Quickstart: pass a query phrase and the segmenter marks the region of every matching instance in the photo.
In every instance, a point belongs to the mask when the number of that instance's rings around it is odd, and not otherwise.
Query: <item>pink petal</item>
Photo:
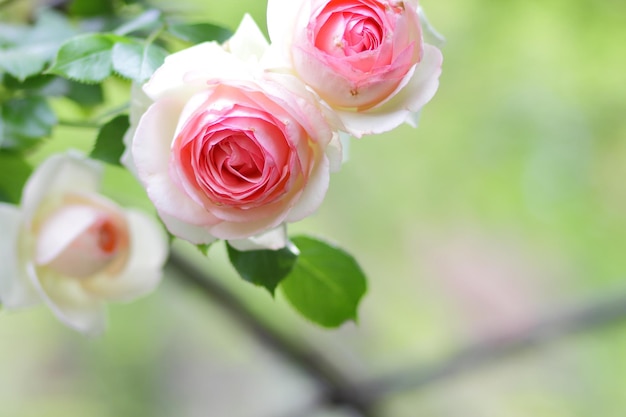
[[[161,280],[163,267],[168,255],[168,242],[167,237],[162,228],[151,218],[141,212],[133,210],[127,210],[126,217],[129,228],[130,246],[129,250],[130,256],[124,269],[121,273],[114,277],[102,274],[89,280],[84,281],[84,288],[95,297],[102,299],[120,301],[129,301],[152,291]]]
[[[169,172],[169,167],[171,155],[171,146],[181,110],[185,103],[176,97],[168,97],[155,102],[143,116],[138,126],[133,143],[132,151],[138,176],[145,186],[149,196],[159,212],[171,215],[181,220],[194,224],[213,223],[216,219],[190,198],[173,182]]]

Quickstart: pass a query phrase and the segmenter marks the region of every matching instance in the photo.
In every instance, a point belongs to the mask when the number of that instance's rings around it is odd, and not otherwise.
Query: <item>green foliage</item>
[[[111,75],[114,71],[124,77],[139,83],[144,82],[163,62],[167,55],[167,51],[149,42],[108,33],[85,34],[71,39],[62,45],[54,62],[47,72],[85,83],[99,83]]]
[[[127,115],[120,115],[111,120],[102,127],[97,137],[95,145],[89,157],[96,159],[115,165],[120,165],[120,159],[125,149],[123,138],[129,127],[129,120]]]
[[[0,166],[4,175],[0,175],[0,201],[15,204],[19,204],[21,197],[23,187],[32,171],[31,167],[19,153],[3,151],[0,150]],[[10,172],[10,175],[5,174]]]
[[[191,43],[196,44],[208,41],[212,41],[223,42],[232,36],[232,32],[225,28],[208,23],[198,23],[194,24],[174,24],[167,27],[168,32],[178,38]]]
[[[156,45],[137,40],[132,40],[128,42],[119,42],[115,44],[112,51],[113,67],[115,72],[138,83],[142,83],[148,79],[163,62],[168,53],[162,48]]]
[[[35,93],[37,94],[49,84],[57,78],[51,75],[43,75],[37,74],[21,80],[16,78],[9,73],[5,73],[2,78],[2,85],[9,90],[16,91],[21,91],[28,95]]]
[[[100,82],[107,78],[111,74],[113,69],[112,56],[112,49],[116,40],[114,36],[107,34],[96,33],[81,35],[71,39],[62,45],[57,54],[56,58],[48,72],[49,73],[56,74],[74,80],[86,83],[95,83]]]
[[[343,250],[313,238],[304,236],[293,237],[293,242],[298,248],[300,253],[291,272],[281,284],[282,291],[293,306],[304,316],[317,324],[327,327],[336,327],[348,320],[356,320],[358,304],[366,291],[366,277],[353,257]]]
[[[42,71],[46,64],[54,57],[56,52],[63,41],[76,34],[76,30],[65,17],[50,11],[41,13],[34,26],[15,26],[6,28],[0,35],[0,69],[21,81]]]
[[[63,80],[59,79],[59,81],[63,81],[63,88],[65,96],[76,103],[84,107],[90,107],[102,104],[104,101],[103,89],[101,84],[84,84],[68,80]]]
[[[77,16],[92,17],[112,14],[114,11],[114,0],[73,0],[69,7],[69,11],[72,15]]]
[[[127,35],[136,31],[148,29],[152,30],[161,24],[161,12],[154,9],[150,9],[133,19],[129,21],[115,29],[114,33],[118,35]]]
[[[13,99],[1,104],[0,119],[0,149],[23,150],[32,146],[37,143],[37,140],[50,135],[53,127],[57,121],[56,115],[49,106],[45,98],[38,96],[32,96],[23,98]]]
[[[228,255],[231,263],[243,279],[256,285],[263,286],[273,295],[277,286],[292,270],[298,256],[297,250],[292,244],[278,250],[266,250],[240,251],[227,244]]]

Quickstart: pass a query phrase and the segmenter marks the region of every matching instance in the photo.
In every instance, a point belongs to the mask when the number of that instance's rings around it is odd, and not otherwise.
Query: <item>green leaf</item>
[[[21,81],[42,71],[46,64],[53,57],[55,45],[51,51],[50,44],[34,44],[30,45],[22,45],[4,50],[0,50],[0,68]]]
[[[66,97],[78,104],[84,107],[92,107],[104,103],[104,96],[102,86],[102,84],[83,84],[69,80],[63,80],[67,82],[67,88]]]
[[[114,33],[118,35],[126,35],[133,32],[140,30],[153,28],[160,23],[161,12],[155,9],[150,9],[133,19],[125,23],[117,28]]]
[[[97,137],[95,145],[89,157],[96,159],[115,165],[120,165],[120,159],[125,149],[123,138],[129,127],[129,119],[127,115],[120,115],[111,120],[102,127]]]
[[[56,79],[57,80],[59,79],[54,76],[50,75],[37,75],[20,80],[9,74],[5,74],[2,78],[2,84],[7,88],[11,90],[16,90],[29,91],[33,90],[36,91],[40,90],[44,88]]]
[[[34,26],[13,27],[11,31],[6,31],[7,43],[0,51],[0,68],[21,81],[41,72],[45,66],[54,56],[62,42],[77,32],[64,17],[55,12],[45,11],[40,14]]]
[[[291,304],[305,317],[318,324],[328,327],[336,327],[348,320],[357,320],[357,309],[359,302],[366,291],[366,277],[353,257],[341,249],[310,237],[300,236],[292,239],[293,243],[299,248],[300,254],[291,273],[281,284],[281,289]]]
[[[216,41],[220,43],[225,41],[232,36],[232,32],[225,28],[208,23],[198,23],[194,24],[178,24],[170,25],[167,30],[171,34],[181,39],[191,43],[196,44],[208,41]]]
[[[138,41],[120,42],[115,44],[112,55],[113,63],[113,68],[117,73],[138,83],[142,83],[150,77],[163,63],[165,58],[169,54],[162,48],[153,44],[148,44]]]
[[[57,122],[56,116],[44,98],[39,96],[31,96],[19,99],[13,99],[3,103],[1,108],[0,129],[0,149],[25,149],[37,143],[38,140],[51,134],[52,128]]]
[[[31,167],[24,159],[21,154],[12,152],[0,151],[0,165],[5,175],[0,175],[0,201],[15,204],[19,204],[23,188],[32,171]],[[10,175],[5,174],[10,173]]]
[[[296,248],[291,244],[282,249],[276,250],[267,250],[239,251],[227,243],[227,249],[229,258],[231,263],[243,279],[256,285],[263,286],[273,295],[277,286],[292,270],[298,256]]]
[[[69,40],[62,45],[58,52],[55,60],[47,72],[59,75],[66,78],[86,83],[98,83],[111,75],[113,67],[112,62],[112,50],[117,40],[124,39],[114,35],[97,33],[77,36]]]
[[[75,16],[92,17],[113,14],[114,9],[112,0],[73,0],[69,6],[69,11],[71,15]]]

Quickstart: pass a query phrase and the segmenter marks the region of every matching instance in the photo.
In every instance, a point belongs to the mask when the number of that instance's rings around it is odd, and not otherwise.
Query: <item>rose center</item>
[[[349,22],[344,35],[344,53],[348,55],[377,49],[380,45],[383,35],[382,30],[375,20],[371,18],[360,18]]]
[[[263,172],[263,155],[256,145],[249,138],[244,135],[234,135],[226,138],[213,147],[211,151],[212,154],[211,159],[221,174],[222,179],[226,185],[240,185],[243,183],[256,183],[261,179]]]
[[[110,220],[106,219],[100,225],[95,225],[95,230],[94,231],[97,237],[97,242],[98,246],[102,251],[108,255],[115,253],[118,247],[118,233],[114,224]]]

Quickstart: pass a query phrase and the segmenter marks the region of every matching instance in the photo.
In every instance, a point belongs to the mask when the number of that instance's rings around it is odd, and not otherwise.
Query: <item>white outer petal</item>
[[[82,287],[80,281],[56,276],[48,270],[44,268],[37,269],[31,261],[27,265],[27,271],[32,284],[39,295],[59,320],[68,326],[82,333],[93,335],[101,334],[106,326],[106,314],[103,303],[99,300],[92,298]]]
[[[210,244],[218,239],[201,226],[194,225],[186,223],[176,218],[165,213],[159,213],[159,216],[170,233],[175,236],[188,241],[194,244]]]
[[[216,49],[223,50],[216,42],[206,42],[191,47],[172,54],[165,58],[164,62],[154,73],[148,82],[143,85],[143,90],[150,99],[156,100],[168,91],[179,88],[184,86],[185,75],[192,69],[199,71],[209,71],[214,63],[210,60]]]
[[[224,50],[217,42],[205,42],[175,53],[167,57],[163,65],[157,69],[148,82],[143,86],[143,90],[149,98],[156,101],[173,93],[182,98],[190,96],[206,88],[206,81],[217,79],[251,79],[248,67],[242,64],[240,59]]]
[[[68,152],[64,154],[53,155],[41,164],[31,176],[24,187],[21,205],[25,223],[29,223],[41,204],[43,199],[49,196],[59,195],[68,192],[77,193],[98,191],[102,173],[102,166],[96,162],[88,159],[76,152]]]
[[[0,303],[6,310],[28,307],[42,301],[32,287],[23,266],[20,265],[20,259],[18,243],[20,230],[22,226],[22,217],[18,208],[12,205],[0,203],[0,229],[2,232],[0,235],[0,253],[2,257],[2,261],[0,261]]]
[[[133,210],[129,210],[125,213],[129,229],[130,245],[129,249],[130,257],[124,270],[119,274],[113,277],[102,274],[94,279],[83,282],[86,290],[94,296],[104,300],[129,301],[152,291],[161,281],[163,267],[168,255],[168,239],[161,226],[148,216],[141,212]]]
[[[228,242],[231,246],[240,251],[265,250],[276,250],[281,249],[286,246],[288,239],[286,225],[282,224],[277,227],[246,239],[229,240]]]
[[[294,207],[290,211],[285,222],[293,222],[301,220],[317,211],[324,199],[329,186],[330,174],[330,164],[327,156],[324,154],[310,177],[302,193]]]
[[[267,9],[267,25],[270,38],[272,44],[279,44],[279,47],[288,49],[288,44],[280,44],[292,40],[294,27],[298,21],[298,16],[304,14],[299,12],[303,5],[307,0],[303,1],[289,0],[268,0]]]
[[[269,46],[268,42],[252,17],[246,13],[243,18],[239,26],[231,38],[224,45],[225,49],[244,62],[258,63],[261,59]]]
[[[120,161],[132,174],[136,176],[136,169],[132,155],[132,142],[139,122],[142,116],[153,102],[144,92],[142,88],[137,84],[133,83],[131,87],[131,95],[129,120],[130,124],[129,128],[125,134],[123,140],[125,147],[125,151],[121,157]]]
[[[169,165],[171,153],[171,145],[178,122],[178,117],[186,102],[176,97],[167,97],[155,102],[144,115],[139,123],[132,146],[132,152],[138,177],[146,188],[149,197],[159,212],[159,214],[166,213],[186,220],[197,219],[200,224],[210,215],[180,190],[178,186],[172,182],[169,172]]]
[[[333,138],[326,148],[325,152],[329,160],[331,173],[338,172],[341,168],[342,164],[348,160],[349,156],[350,134],[343,132],[333,133]]]

